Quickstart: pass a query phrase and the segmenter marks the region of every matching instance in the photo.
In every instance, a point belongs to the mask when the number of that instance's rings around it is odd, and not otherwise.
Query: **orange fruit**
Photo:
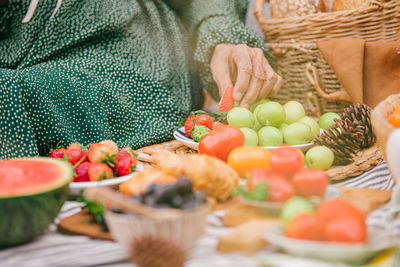
[[[261,168],[268,169],[270,162],[270,151],[262,147],[254,146],[241,146],[234,149],[229,155],[227,161],[228,165],[232,167],[239,175],[241,177],[245,177],[246,173],[250,173],[253,169],[257,168]]]
[[[400,106],[398,106],[393,113],[390,118],[389,121],[394,127],[400,127]]]

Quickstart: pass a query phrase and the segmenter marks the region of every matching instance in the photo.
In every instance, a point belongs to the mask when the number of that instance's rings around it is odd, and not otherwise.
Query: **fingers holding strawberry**
[[[233,97],[234,87],[235,86],[231,85],[226,88],[222,97],[219,104],[219,108],[220,112],[225,112],[229,111],[234,108],[235,104],[234,98]]]

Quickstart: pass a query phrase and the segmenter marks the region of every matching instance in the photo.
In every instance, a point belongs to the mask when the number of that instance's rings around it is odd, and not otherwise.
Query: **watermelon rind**
[[[36,158],[14,159],[17,160],[34,160],[45,161],[53,164],[57,164],[62,167],[63,174],[59,181],[50,188],[46,188],[41,192],[28,193],[23,195],[11,196],[0,196],[0,248],[8,247],[25,243],[33,239],[40,234],[43,233],[54,220],[68,196],[69,184],[73,174],[73,170],[71,165],[65,161],[56,159],[42,158]]]

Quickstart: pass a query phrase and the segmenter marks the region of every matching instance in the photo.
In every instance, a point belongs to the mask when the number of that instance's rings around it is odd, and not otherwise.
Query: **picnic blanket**
[[[56,225],[61,219],[80,211],[82,204],[72,201],[68,201],[64,205],[54,225],[51,225],[47,232],[31,243],[21,246],[0,251],[0,266],[5,267],[39,267],[50,266],[55,267],[70,266],[134,266],[129,260],[129,255],[122,245],[110,241],[94,240],[84,236],[70,236],[57,233]],[[235,253],[225,254],[215,251],[219,236],[227,233],[231,229],[224,226],[221,219],[225,211],[216,211],[208,216],[208,225],[205,232],[190,252],[186,267],[200,267],[205,266],[212,267],[224,266],[237,267],[242,266],[251,267],[260,266],[255,257]],[[356,187],[364,187],[380,189],[393,189],[395,185],[385,163],[383,162],[370,171],[365,173],[358,177],[339,183],[340,185]],[[391,231],[400,239],[400,215],[395,220],[391,220],[394,210],[391,202],[372,212],[367,219],[367,224],[374,227],[385,228]],[[268,255],[269,259],[279,261],[279,266],[300,266],[315,267],[332,266],[331,264],[295,258],[280,253],[272,246],[268,246],[257,255]],[[347,266],[335,264],[334,266]]]

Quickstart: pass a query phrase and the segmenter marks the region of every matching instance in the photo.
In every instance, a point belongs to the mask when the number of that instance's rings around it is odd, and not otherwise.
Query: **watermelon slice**
[[[6,247],[23,243],[31,240],[45,230],[55,218],[68,195],[68,185],[73,174],[73,170],[71,165],[63,160],[47,158],[22,158],[22,159],[0,160],[0,247]]]

